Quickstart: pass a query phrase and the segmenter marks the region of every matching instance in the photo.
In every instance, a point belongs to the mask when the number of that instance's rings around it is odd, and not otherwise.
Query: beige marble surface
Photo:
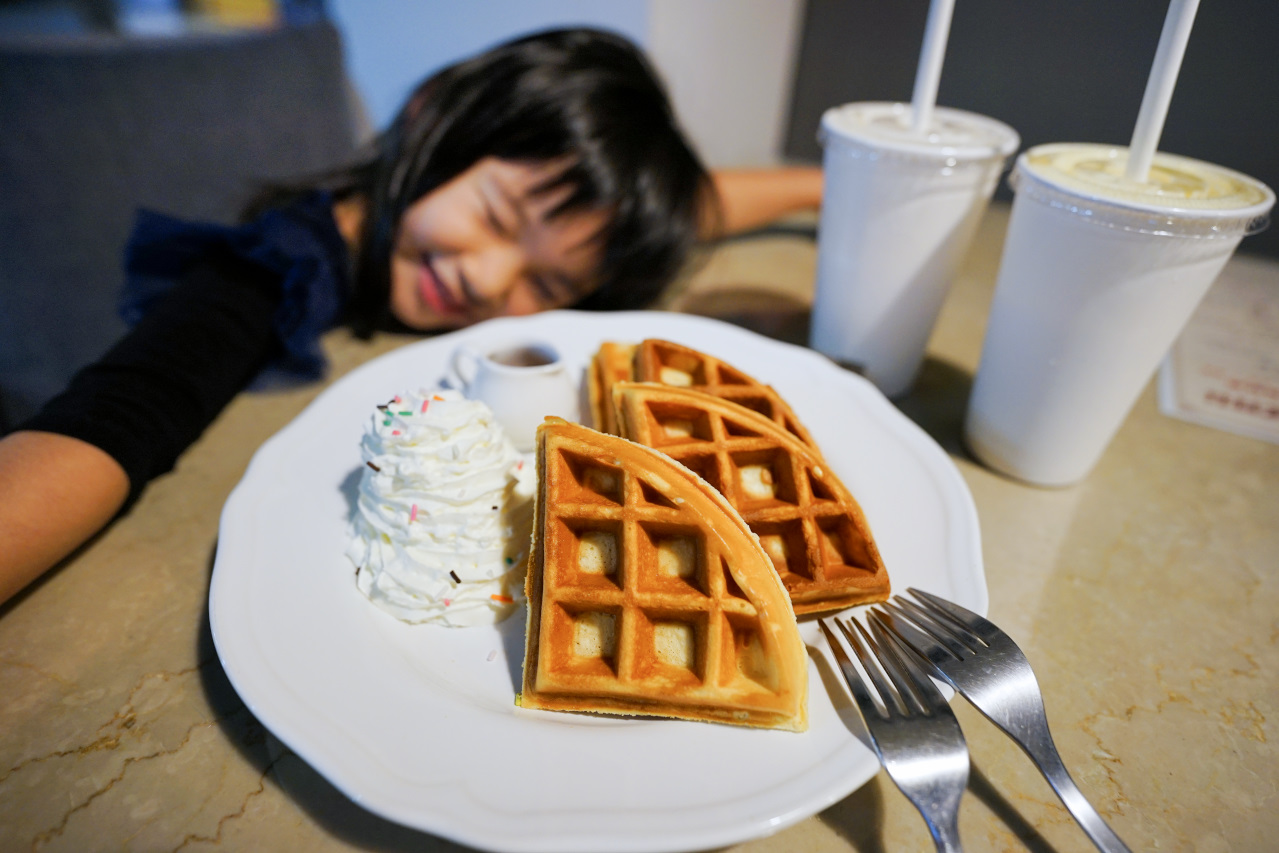
[[[1148,388],[1093,475],[1075,488],[1041,491],[991,473],[967,457],[958,434],[991,293],[1007,210],[989,213],[976,247],[943,312],[919,386],[900,405],[951,454],[974,495],[981,521],[992,618],[1017,638],[1036,667],[1059,748],[1082,789],[1136,851],[1257,851],[1273,849],[1279,833],[1279,760],[1271,741],[1279,700],[1279,447],[1161,417]],[[205,604],[221,506],[259,444],[289,421],[321,388],[240,396],[171,474],[155,482],[128,515],[0,612],[0,850],[461,850],[457,845],[383,822],[348,801],[255,721],[225,679],[210,638]],[[970,745],[974,772],[961,814],[961,831],[969,851],[1091,849],[1027,759],[960,699],[954,703]],[[673,295],[673,307],[729,318],[790,340],[802,338],[814,267],[812,242],[781,236],[725,246]],[[731,848],[734,852],[930,850],[919,815],[882,774],[841,802],[777,835]],[[361,344],[338,332],[328,338],[335,376],[409,339],[385,337]]]

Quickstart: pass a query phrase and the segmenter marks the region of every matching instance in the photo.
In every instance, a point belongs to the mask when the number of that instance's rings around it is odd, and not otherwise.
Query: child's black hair
[[[601,237],[603,252],[598,287],[575,307],[591,309],[626,309],[647,306],[680,267],[713,201],[706,171],[682,135],[662,85],[642,52],[621,36],[588,28],[540,32],[499,46],[440,71],[420,84],[362,162],[318,182],[340,198],[363,195],[366,213],[354,271],[354,289],[346,319],[359,334],[390,323],[389,266],[398,223],[410,205],[487,156],[526,162],[563,161],[567,167],[540,191],[567,186],[573,189],[554,214],[600,207],[611,214]]]

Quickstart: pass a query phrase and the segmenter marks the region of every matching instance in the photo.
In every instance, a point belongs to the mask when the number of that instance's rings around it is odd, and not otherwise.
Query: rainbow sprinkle
[[[502,603],[514,603],[514,599],[508,596],[499,594],[493,594],[489,597],[493,600]]]
[[[426,413],[430,400],[423,400],[420,411],[422,414]]]
[[[410,522],[416,521],[418,513],[418,504],[413,504],[411,508],[410,518]]]

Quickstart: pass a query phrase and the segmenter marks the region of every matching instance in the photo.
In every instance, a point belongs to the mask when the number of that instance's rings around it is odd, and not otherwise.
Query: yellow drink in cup
[[[1060,486],[1079,481],[1092,469],[1162,358],[1243,237],[1264,227],[1276,196],[1262,182],[1226,168],[1170,154],[1156,154],[1146,182],[1126,179],[1127,147],[1061,143],[1038,146],[1021,155],[1011,178],[1016,194],[980,364],[964,428],[971,451],[992,468],[1033,483]]]

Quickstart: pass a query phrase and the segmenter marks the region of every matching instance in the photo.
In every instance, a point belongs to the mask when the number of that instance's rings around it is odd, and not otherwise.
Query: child
[[[238,392],[262,375],[315,378],[323,373],[319,334],[342,322],[365,337],[380,328],[449,331],[492,317],[521,315],[557,308],[613,309],[645,307],[678,270],[697,237],[747,228],[820,201],[820,173],[811,169],[707,174],[680,132],[661,86],[642,54],[619,36],[591,30],[562,30],[522,38],[445,69],[421,84],[363,161],[302,186],[273,188],[251,205],[247,225],[230,229],[141,214],[126,256],[125,314],[137,324],[106,356],[77,375],[64,393],[0,443],[0,603],[107,524],[154,477],[164,473]]]

